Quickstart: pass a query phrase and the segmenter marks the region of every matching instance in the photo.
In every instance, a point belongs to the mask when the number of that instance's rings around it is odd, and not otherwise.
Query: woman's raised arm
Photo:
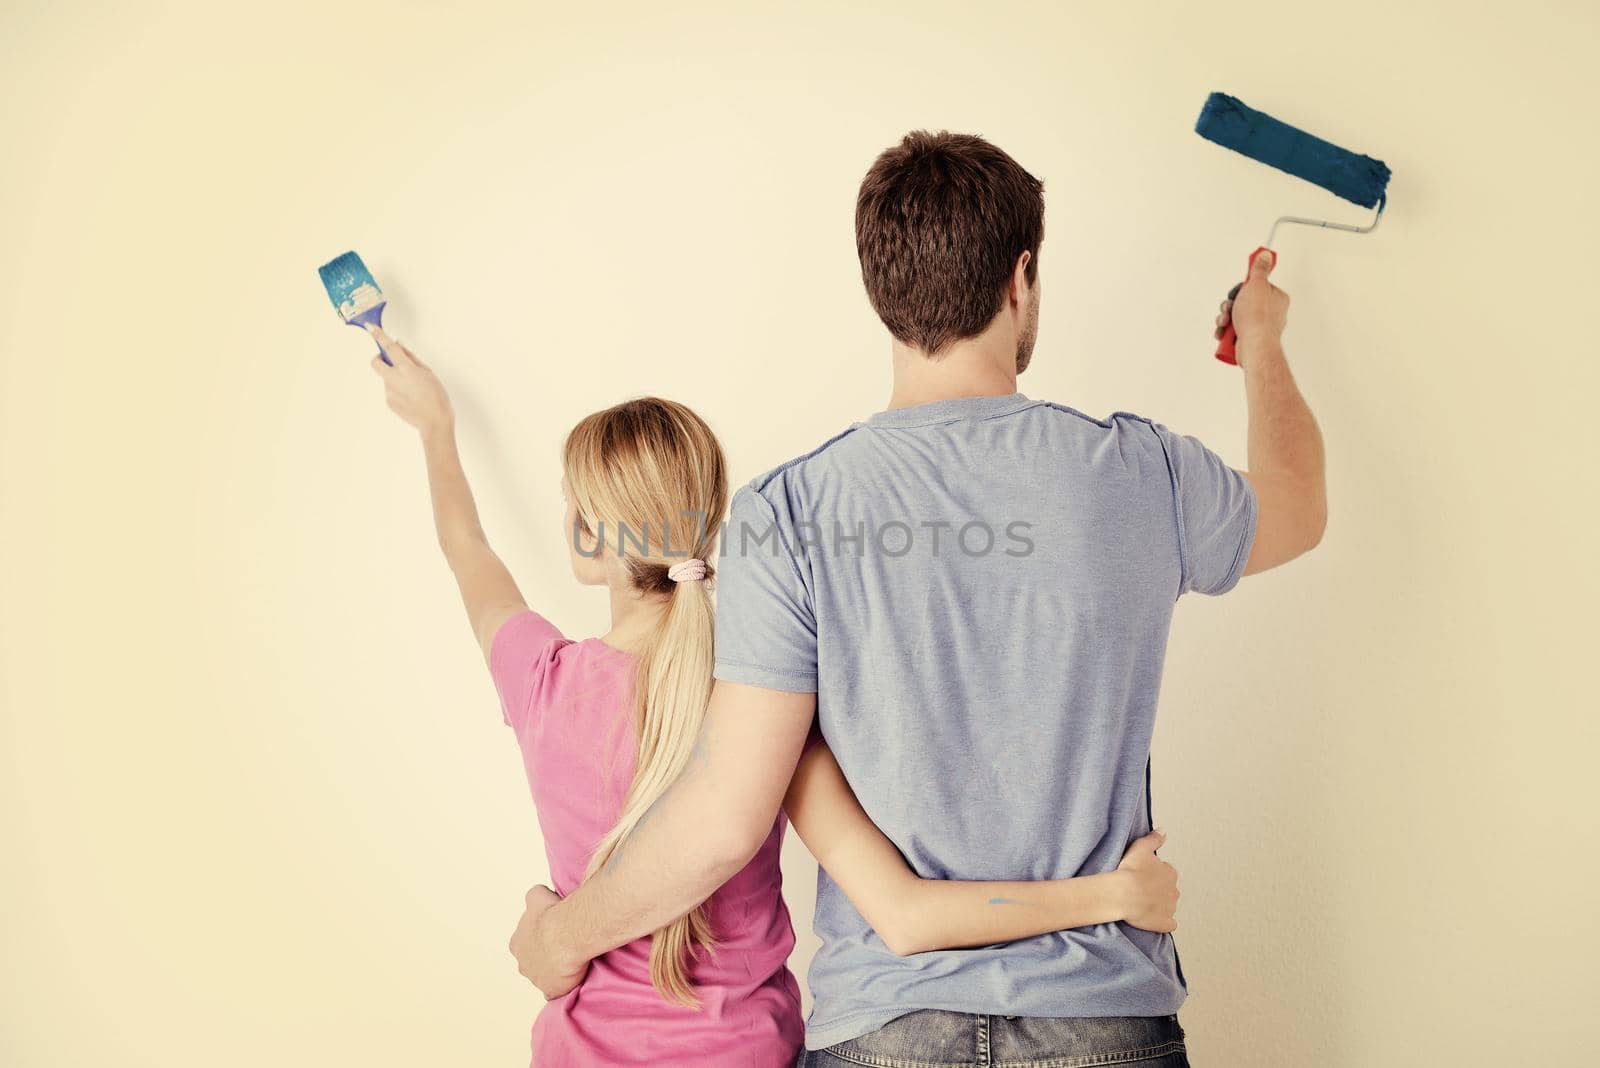
[[[506,620],[528,608],[511,574],[490,546],[480,524],[473,496],[458,454],[455,437],[453,412],[447,393],[436,375],[402,344],[376,327],[371,332],[392,362],[392,367],[376,356],[371,364],[385,383],[387,404],[401,419],[419,431],[425,458],[438,543],[456,580],[471,626],[487,661],[495,633]]]

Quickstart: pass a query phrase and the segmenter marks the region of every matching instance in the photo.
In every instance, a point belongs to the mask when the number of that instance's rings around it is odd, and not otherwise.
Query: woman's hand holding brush
[[[446,391],[438,377],[407,348],[378,327],[369,327],[369,331],[380,346],[392,365],[386,364],[380,356],[373,357],[370,364],[385,384],[387,405],[405,422],[420,431],[424,438],[453,433],[454,413]]]

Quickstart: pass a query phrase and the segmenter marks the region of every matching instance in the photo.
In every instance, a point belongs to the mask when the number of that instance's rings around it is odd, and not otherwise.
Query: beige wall
[[[1374,237],[1284,232],[1280,283],[1294,294],[1290,351],[1329,441],[1333,517],[1325,546],[1298,566],[1179,607],[1154,754],[1156,809],[1185,882],[1180,946],[1193,993],[1182,1015],[1199,1066],[1578,1063],[1596,1003],[1594,602],[1595,194],[1593,5],[1326,5],[808,6],[583,12],[360,3],[222,15],[215,4],[31,4],[0,10],[0,520],[0,851],[0,1062],[10,1065],[521,1064],[536,1000],[503,948],[525,887],[546,875],[521,767],[429,536],[417,447],[382,406],[365,339],[337,324],[315,266],[354,246],[391,294],[392,325],[452,386],[487,525],[535,603],[578,634],[604,626],[604,597],[571,586],[559,555],[556,444],[578,416],[628,395],[657,391],[693,403],[724,436],[742,481],[883,405],[887,344],[858,287],[851,229],[854,187],[875,152],[917,125],[982,132],[1047,180],[1046,309],[1037,357],[1021,388],[1098,414],[1130,408],[1202,437],[1243,464],[1239,379],[1207,354],[1213,306],[1279,211],[1361,218],[1360,210],[1201,141],[1189,131],[1206,92],[1221,89],[1393,165],[1392,212]],[[791,842],[788,887],[808,960],[812,864]]]

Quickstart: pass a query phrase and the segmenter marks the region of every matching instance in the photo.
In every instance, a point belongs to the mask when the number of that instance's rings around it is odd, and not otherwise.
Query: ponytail
[[[590,862],[586,878],[601,870],[643,818],[686,768],[700,732],[711,690],[713,669],[713,610],[704,582],[674,582],[666,578],[666,565],[630,561],[641,588],[668,586],[669,605],[638,651],[634,717],[638,740],[637,768],[618,822],[601,841]],[[702,905],[655,932],[650,959],[652,984],[668,999],[692,1007],[698,1004],[687,975],[687,961],[701,949],[711,949],[715,942]]]

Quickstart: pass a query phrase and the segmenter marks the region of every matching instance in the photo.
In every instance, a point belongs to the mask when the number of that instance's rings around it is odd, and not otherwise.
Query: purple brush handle
[[[366,310],[347,320],[347,324],[363,328],[376,327],[382,329],[382,314],[386,306],[386,301]],[[384,363],[392,367],[393,363],[379,345],[379,355]]]

